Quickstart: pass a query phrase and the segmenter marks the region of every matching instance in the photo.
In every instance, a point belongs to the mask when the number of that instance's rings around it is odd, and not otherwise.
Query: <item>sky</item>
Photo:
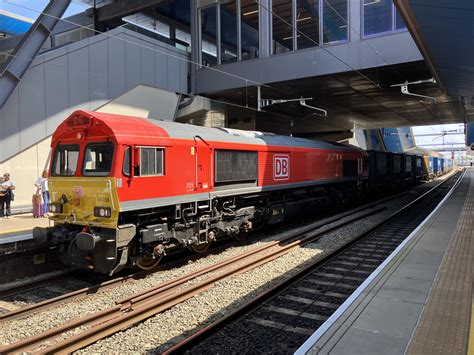
[[[34,20],[39,16],[40,12],[42,12],[46,6],[50,2],[47,0],[0,0],[0,9],[30,18]],[[84,4],[77,0],[73,0],[65,13],[63,17],[67,17],[83,11],[90,6]]]
[[[445,146],[449,147],[453,146],[458,147],[464,147],[465,145],[464,124],[446,124],[444,125],[440,125],[422,126],[412,127],[415,137],[416,144],[420,146],[426,145],[439,144],[443,144],[443,132],[451,133],[444,136],[444,140]],[[418,136],[422,134],[430,134],[430,136]],[[460,144],[451,144],[453,143],[462,143]],[[441,148],[441,145],[436,147]],[[458,133],[460,134],[453,134]]]

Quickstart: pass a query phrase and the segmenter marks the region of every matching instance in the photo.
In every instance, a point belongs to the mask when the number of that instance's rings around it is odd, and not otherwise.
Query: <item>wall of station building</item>
[[[48,168],[51,148],[51,135],[45,139],[32,146],[0,164],[0,173],[9,172],[17,188],[15,192],[15,200],[12,205],[13,212],[25,212],[31,210],[31,205],[32,195],[36,190],[34,183],[36,178],[40,176],[43,170]],[[179,103],[179,96],[172,92],[143,85],[140,85],[97,109],[98,112],[105,112],[147,118],[155,118],[168,120],[172,120]]]
[[[36,58],[0,113],[0,173],[9,172],[16,185],[15,200],[12,205],[14,212],[31,210],[31,198],[35,191],[34,182],[44,169],[50,150],[50,137],[56,128],[69,114],[78,109],[126,114],[142,117],[154,117],[173,120],[181,93],[188,93],[189,54],[181,50],[125,28],[118,28],[105,34],[98,35],[45,53]]]
[[[75,109],[95,110],[139,85],[146,85],[163,89],[172,92],[187,93],[189,66],[187,60],[189,55],[185,52],[156,40],[123,28],[118,28],[105,34],[98,35],[45,53],[36,58],[0,112],[0,163],[39,142],[53,133],[58,124]]]

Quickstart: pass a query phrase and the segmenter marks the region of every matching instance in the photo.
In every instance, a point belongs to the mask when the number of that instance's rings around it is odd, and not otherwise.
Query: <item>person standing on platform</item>
[[[10,218],[11,214],[11,203],[14,199],[14,195],[13,190],[16,188],[13,182],[10,178],[10,173],[5,173],[2,180],[0,180],[0,218]]]
[[[44,217],[48,217],[50,196],[48,186],[48,170],[45,170],[42,172],[42,176],[37,179],[34,185],[39,189],[40,189],[42,194],[43,200],[42,212]]]

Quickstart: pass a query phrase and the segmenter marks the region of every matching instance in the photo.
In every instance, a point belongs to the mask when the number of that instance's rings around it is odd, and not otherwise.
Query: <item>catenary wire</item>
[[[382,90],[378,84],[359,71],[359,70],[353,67],[323,46],[322,46],[316,41],[312,38],[297,28],[274,12],[266,6],[262,4],[259,0],[256,0],[260,7],[264,9],[273,16],[274,16],[280,20],[291,28],[296,31],[310,41],[330,55],[336,59],[355,72],[357,72],[360,76],[364,78],[377,88]]]
[[[399,76],[402,81],[408,81],[405,76],[403,76],[401,72],[380,53],[376,48],[372,46],[369,41],[362,41],[371,49],[372,49],[375,55],[380,57],[390,68],[393,71]],[[344,21],[361,39],[363,35],[358,31],[350,24],[348,20],[346,20],[342,14],[333,7],[327,0],[323,1],[332,9],[334,13]],[[427,106],[421,100],[417,100],[424,108],[434,116],[435,116]],[[409,107],[408,109],[413,113],[413,112]],[[403,105],[407,108],[406,104]]]
[[[261,4],[259,0],[255,1],[264,9],[287,25],[298,33],[299,33],[309,40],[317,46],[332,56],[337,59],[342,63],[365,79],[370,83],[377,89],[383,92],[383,90],[378,83],[376,83],[361,72],[347,63],[336,55],[323,46],[322,46],[316,41],[312,38],[284,19],[264,5]],[[368,97],[373,101],[382,106],[387,107],[380,102],[380,101],[372,97]],[[402,104],[411,112],[414,113],[406,104]],[[418,118],[420,116],[417,114]],[[351,84],[345,83],[349,85]]]
[[[340,61],[344,64],[362,77],[369,81],[370,83],[381,91],[383,90],[378,83],[376,83],[358,70],[338,57],[333,53],[328,50],[313,39],[300,30],[299,30],[294,26],[264,5],[263,5],[257,0],[255,1],[268,12],[283,22],[298,33],[299,33],[325,51]],[[432,116],[438,118],[422,101],[416,100],[418,102],[422,105],[424,109],[428,111]],[[405,102],[401,103],[413,114],[414,114],[420,118],[420,114],[413,111]],[[376,102],[385,108],[386,106],[382,104],[376,98],[371,97],[370,99]],[[360,37],[360,33],[356,32]],[[348,24],[348,23],[345,19],[344,21]],[[382,56],[380,57],[385,60]],[[387,62],[390,66],[392,65]],[[376,53],[377,56],[377,50]]]

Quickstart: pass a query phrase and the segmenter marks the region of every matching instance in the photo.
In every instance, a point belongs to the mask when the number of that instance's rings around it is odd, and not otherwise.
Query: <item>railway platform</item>
[[[297,351],[297,355],[310,354],[447,354],[462,354],[474,352],[474,306],[473,290],[474,246],[474,169],[469,168],[458,186],[430,215],[353,294]]]
[[[46,227],[50,224],[48,218],[34,218],[30,212],[26,214],[12,215],[10,219],[0,219],[0,245],[5,244],[13,243],[32,239],[32,230],[35,226]]]

